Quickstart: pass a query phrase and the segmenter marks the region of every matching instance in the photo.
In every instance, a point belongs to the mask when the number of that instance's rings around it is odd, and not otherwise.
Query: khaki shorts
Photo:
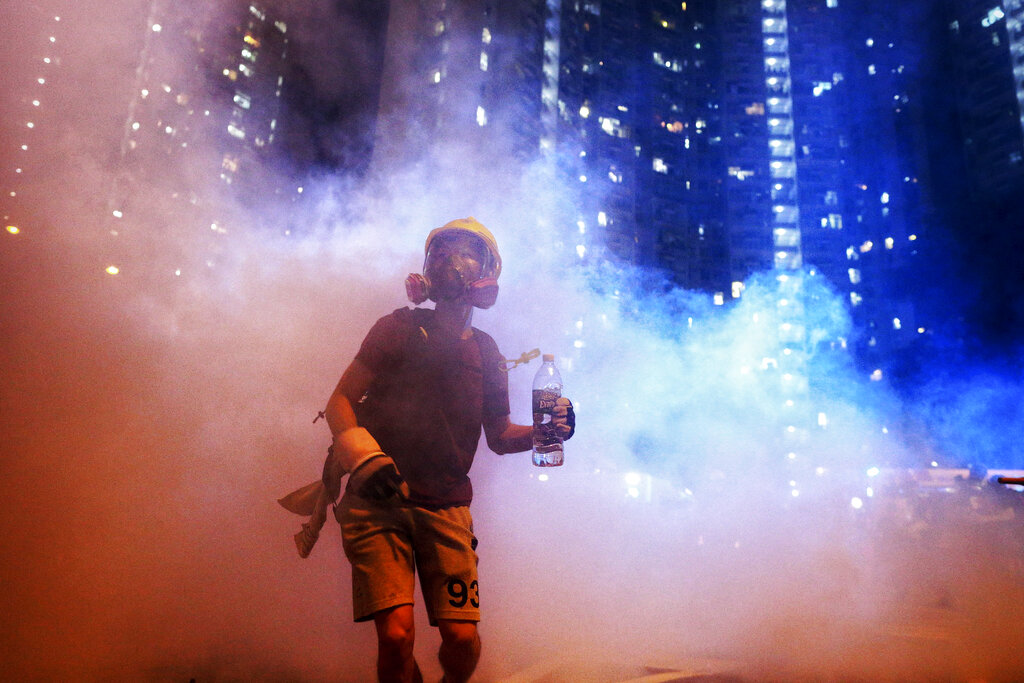
[[[479,621],[479,592],[476,545],[469,508],[465,506],[434,510],[419,507],[377,506],[347,491],[335,510],[335,516],[341,526],[344,550],[352,566],[354,621],[371,620],[375,613],[391,607],[414,603],[414,574],[418,571],[430,624],[435,626],[438,619]]]

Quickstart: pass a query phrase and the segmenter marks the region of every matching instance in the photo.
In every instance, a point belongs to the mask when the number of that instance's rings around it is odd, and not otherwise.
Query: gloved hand
[[[557,433],[564,440],[568,440],[574,435],[575,427],[575,416],[573,406],[570,400],[565,397],[561,397],[556,400],[555,405],[552,411],[552,422],[555,426]]]
[[[398,498],[407,498],[409,494],[408,486],[402,478],[393,460],[382,451],[376,441],[364,427],[354,427],[340,432],[335,438],[325,469],[325,484],[330,491],[334,480],[334,473],[340,470],[349,471],[349,486],[356,495],[372,500],[389,501]],[[327,480],[328,470],[332,460],[337,463],[330,468],[331,481]]]

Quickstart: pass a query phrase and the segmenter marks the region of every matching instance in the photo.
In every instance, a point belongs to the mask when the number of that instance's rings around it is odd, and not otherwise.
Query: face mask
[[[407,295],[414,304],[419,304],[428,299],[435,301],[451,301],[462,300],[476,307],[487,308],[494,304],[498,293],[497,279],[493,277],[480,277],[483,259],[470,258],[456,250],[452,252],[431,249],[425,260],[424,274],[410,274],[406,280]]]
[[[465,284],[463,273],[449,264],[443,270],[436,268],[428,268],[426,275],[412,273],[406,278],[405,285],[408,298],[417,305],[429,299],[436,301],[445,299],[449,300],[464,297],[469,304],[485,310],[495,304],[498,293],[497,279],[493,277],[484,277]]]

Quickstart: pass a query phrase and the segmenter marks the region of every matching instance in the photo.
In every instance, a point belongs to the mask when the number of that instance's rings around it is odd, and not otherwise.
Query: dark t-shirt
[[[385,453],[392,457],[411,490],[411,503],[436,508],[469,504],[472,498],[472,486],[468,476],[478,444],[483,420],[509,414],[507,375],[498,367],[502,357],[493,338],[474,327],[470,339],[446,338],[436,324],[434,310],[401,308],[378,320],[365,338],[356,358],[374,374],[374,379],[363,398],[354,406],[358,422],[369,430]]]

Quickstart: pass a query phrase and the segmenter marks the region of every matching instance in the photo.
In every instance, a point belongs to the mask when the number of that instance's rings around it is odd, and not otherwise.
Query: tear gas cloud
[[[474,316],[509,358],[536,347],[557,356],[580,424],[561,469],[539,471],[525,454],[496,457],[482,446],[473,471],[483,604],[481,680],[499,680],[527,668],[556,680],[612,680],[640,675],[642,668],[727,659],[749,678],[1012,678],[1023,672],[1020,564],[1003,525],[900,507],[901,497],[880,495],[900,484],[871,477],[872,469],[957,461],[963,448],[998,450],[1019,442],[1019,379],[993,370],[934,385],[929,403],[911,407],[926,428],[904,429],[901,404],[880,385],[862,382],[845,353],[811,342],[801,367],[810,384],[799,400],[822,425],[787,433],[786,362],[777,352],[778,299],[802,308],[810,341],[847,336],[850,323],[841,298],[808,272],[791,296],[772,272],[752,277],[739,303],[720,308],[704,293],[648,287],[658,293],[625,300],[630,287],[655,276],[625,270],[590,272],[572,266],[563,230],[571,199],[543,165],[495,167],[440,147],[361,184],[327,176],[311,182],[300,234],[237,230],[224,236],[218,267],[178,280],[161,275],[197,246],[189,227],[170,220],[162,231],[137,237],[116,278],[102,272],[109,249],[105,226],[89,224],[112,173],[110,161],[127,100],[113,85],[128,80],[138,51],[130,26],[145,26],[145,8],[126,3],[101,13],[126,18],[120,30],[76,10],[78,47],[63,58],[74,75],[62,96],[60,152],[36,173],[40,201],[22,233],[3,240],[0,479],[8,509],[2,520],[4,666],[17,679],[372,680],[374,629],[350,623],[349,572],[337,533],[328,527],[309,560],[297,558],[290,538],[302,521],[279,508],[275,498],[318,476],[329,435],[323,424],[310,424],[375,319],[405,304],[402,279],[420,268],[426,231],[456,217],[474,215],[497,235],[504,263],[498,305]],[[534,363],[510,372],[513,421],[526,422]],[[433,660],[438,638],[419,610],[418,658],[429,678],[441,674]],[[14,44],[3,53],[8,83],[31,77]],[[239,223],[273,207],[225,205]],[[332,18],[328,9],[310,10],[309,25]],[[4,8],[25,23],[27,9]],[[537,226],[538,205],[551,219]],[[18,132],[4,123],[5,142]]]

